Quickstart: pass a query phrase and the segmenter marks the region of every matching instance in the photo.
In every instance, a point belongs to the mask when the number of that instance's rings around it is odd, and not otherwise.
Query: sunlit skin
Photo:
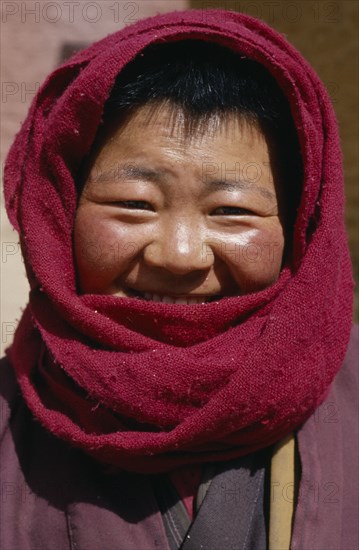
[[[165,104],[155,111],[149,105],[138,108],[130,117],[106,130],[91,160],[78,206],[74,230],[74,248],[79,287],[82,293],[106,294],[134,299],[153,299],[188,304],[188,298],[196,298],[198,302],[255,292],[268,287],[278,278],[281,269],[284,244],[284,232],[278,206],[277,186],[271,166],[267,143],[261,131],[255,126],[244,123],[242,118],[232,114],[225,123],[215,116],[192,135],[185,132],[184,118],[179,112],[174,123],[170,118],[171,111]]]

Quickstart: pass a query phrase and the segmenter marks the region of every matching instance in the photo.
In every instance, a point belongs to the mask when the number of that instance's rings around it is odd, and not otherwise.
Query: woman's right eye
[[[149,210],[153,211],[154,210],[151,204],[146,201],[138,200],[128,200],[126,201],[116,201],[114,204],[127,209],[142,210]]]

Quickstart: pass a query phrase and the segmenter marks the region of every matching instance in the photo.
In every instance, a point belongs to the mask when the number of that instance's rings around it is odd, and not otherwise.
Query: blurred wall
[[[354,316],[357,323],[359,319],[359,295],[358,291],[359,273],[359,194],[358,161],[359,146],[358,141],[358,122],[359,50],[358,14],[359,2],[355,0],[334,1],[318,0],[190,0],[191,7],[199,9],[220,8],[238,11],[261,19],[284,35],[303,55],[311,64],[325,84],[330,94],[338,118],[344,157],[344,162],[346,193],[346,219],[356,284]]]
[[[1,18],[1,167],[14,137],[26,115],[27,111],[36,91],[47,75],[66,57],[74,51],[140,19],[162,12],[185,9],[188,5],[187,0],[99,1],[70,0],[38,1],[0,1]],[[1,230],[0,299],[1,353],[11,343],[15,327],[21,314],[21,309],[27,302],[28,286],[19,248],[17,235],[8,222],[3,206],[3,197],[1,193]]]

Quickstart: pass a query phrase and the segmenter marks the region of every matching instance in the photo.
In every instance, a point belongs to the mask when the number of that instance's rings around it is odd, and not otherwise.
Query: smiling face
[[[185,304],[200,303],[226,296],[242,295],[264,289],[277,279],[281,268],[284,245],[284,233],[279,213],[277,193],[266,140],[260,130],[234,115],[223,123],[215,115],[191,136],[185,130],[185,122],[179,112],[174,125],[170,119],[172,111],[164,103],[153,116],[153,108],[148,105],[139,108],[130,117],[106,130],[92,159],[79,202],[74,229],[74,249],[80,292],[93,293]]]

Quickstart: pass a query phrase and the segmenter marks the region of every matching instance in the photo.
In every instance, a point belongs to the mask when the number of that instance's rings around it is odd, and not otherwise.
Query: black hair
[[[259,123],[275,131],[294,129],[288,103],[276,80],[263,65],[217,43],[194,40],[185,40],[161,44],[154,44],[145,49],[119,73],[105,106],[104,115],[105,119],[112,118],[114,114],[131,110],[150,102],[157,103],[165,101],[176,108],[180,107],[189,118],[196,122],[215,113],[224,115],[238,113],[250,121]]]
[[[103,122],[111,121],[122,114],[128,115],[139,107],[151,103],[155,106],[165,102],[175,111],[181,110],[184,115],[190,132],[195,132],[199,124],[215,114],[224,118],[237,113],[251,124],[258,124],[268,140],[272,163],[278,166],[279,178],[287,189],[286,193],[286,209],[291,211],[290,221],[294,221],[295,209],[299,200],[302,172],[299,144],[287,99],[276,80],[262,64],[217,43],[200,40],[182,40],[173,42],[157,43],[146,48],[119,73],[104,108]]]

